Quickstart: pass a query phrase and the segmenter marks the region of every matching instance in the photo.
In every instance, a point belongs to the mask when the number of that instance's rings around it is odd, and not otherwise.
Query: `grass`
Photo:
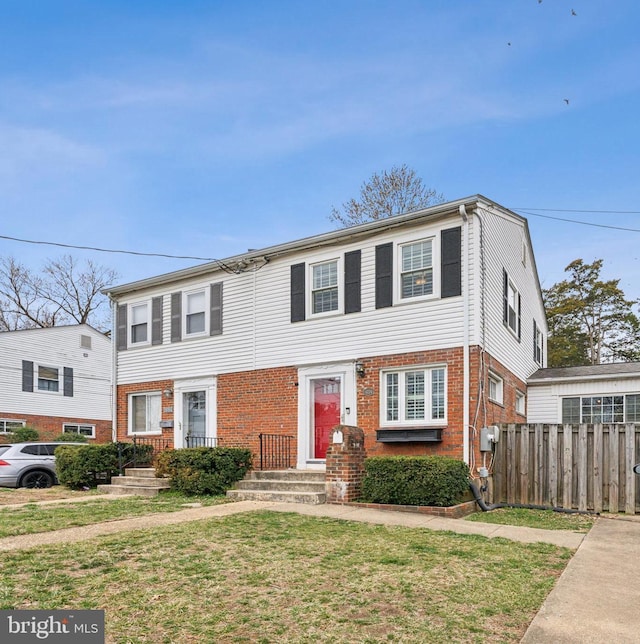
[[[487,512],[479,512],[468,516],[465,520],[487,523],[522,526],[552,530],[569,530],[574,532],[587,533],[595,521],[595,517],[591,515],[561,513],[550,510],[536,510],[520,508],[500,508]]]
[[[381,526],[263,511],[109,536],[86,542],[4,553],[0,589],[0,609],[105,609],[108,643],[275,642],[518,642],[571,555],[569,550],[545,544],[529,544],[428,530]]]
[[[0,538],[63,529],[128,518],[145,516],[150,514],[172,512],[186,509],[186,504],[197,503],[204,505],[211,505],[228,502],[226,497],[216,497],[208,496],[196,497],[192,496],[188,497],[174,492],[165,492],[155,497],[136,497],[108,500],[88,497],[88,499],[77,503],[37,505],[31,504],[18,508],[10,508],[0,509]]]

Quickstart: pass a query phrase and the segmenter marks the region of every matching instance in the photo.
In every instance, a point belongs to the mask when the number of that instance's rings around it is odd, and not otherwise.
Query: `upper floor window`
[[[206,333],[207,313],[207,296],[206,289],[194,292],[188,292],[184,293],[184,307],[185,315],[184,326],[185,336],[192,336]]]
[[[503,404],[504,397],[503,392],[503,380],[498,376],[490,372],[488,380],[488,396],[490,400],[499,404]]]
[[[129,339],[131,345],[138,344],[145,344],[149,342],[149,334],[148,330],[149,324],[149,303],[144,303],[134,304],[130,305],[130,330]]]
[[[541,329],[534,323],[534,355],[535,361],[538,365],[542,365],[543,345],[543,335]]]
[[[37,388],[39,391],[60,392],[60,370],[56,367],[38,365],[37,370]]]
[[[383,374],[384,395],[382,399],[382,424],[389,425],[421,424],[446,421],[446,369],[442,367],[428,367],[415,369],[387,372]]]
[[[640,394],[589,396],[581,397],[568,397],[562,399],[562,423],[572,424],[585,423],[607,423],[640,422]]]
[[[428,295],[432,295],[434,287],[433,270],[433,239],[429,239],[401,246],[400,293],[402,299]]]
[[[161,416],[161,392],[152,392],[154,393],[134,394],[129,395],[129,434],[142,433],[148,433],[161,432],[160,424]]]
[[[325,313],[339,310],[338,266],[338,260],[331,261],[318,264],[312,266],[311,310],[313,314]]]
[[[503,323],[508,328],[516,335],[519,341],[521,337],[521,297],[513,281],[503,268]]]

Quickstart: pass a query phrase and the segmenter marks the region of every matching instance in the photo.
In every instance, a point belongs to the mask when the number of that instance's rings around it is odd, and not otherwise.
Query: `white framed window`
[[[18,429],[26,426],[26,422],[22,420],[10,419],[0,419],[0,433],[10,433]]]
[[[640,423],[640,394],[627,394],[625,395],[604,395],[577,397],[567,397],[562,399],[562,423],[570,424],[589,423]]]
[[[499,404],[503,404],[503,390],[504,384],[502,378],[490,372],[488,379],[488,396],[490,400],[494,402]]]
[[[74,433],[81,434],[90,438],[95,438],[95,425],[89,424],[85,424],[63,423],[63,433]]]
[[[41,365],[37,365],[37,390],[42,392],[61,393],[61,375],[62,369],[57,367]]]
[[[138,393],[129,395],[129,434],[148,433],[161,433],[160,423],[161,417],[161,403],[162,401],[161,392],[151,392],[149,393]]]
[[[148,301],[129,305],[129,313],[128,317],[129,323],[129,330],[128,337],[130,346],[142,346],[150,343],[150,304]]]
[[[382,373],[381,424],[386,425],[413,425],[438,424],[446,423],[446,401],[447,397],[446,376],[446,366],[430,366],[400,370],[386,371]]]
[[[433,237],[399,246],[399,289],[400,299],[430,296],[434,294],[434,267]]]
[[[324,262],[311,265],[310,313],[314,315],[339,312],[340,308],[340,286],[338,277],[340,273],[340,263],[338,259],[333,259]]]
[[[195,291],[183,292],[183,322],[182,326],[183,330],[183,337],[186,338],[207,335],[208,322],[209,300],[208,289],[202,289]]]
[[[534,331],[535,335],[534,340],[534,355],[535,361],[538,365],[542,366],[543,347],[543,335],[541,330],[536,324],[534,327]]]
[[[522,415],[526,415],[526,397],[524,393],[520,391],[516,391],[515,398],[515,410],[518,414]]]

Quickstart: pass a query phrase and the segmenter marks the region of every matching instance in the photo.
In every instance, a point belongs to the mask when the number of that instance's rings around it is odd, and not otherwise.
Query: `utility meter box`
[[[497,443],[499,439],[499,427],[495,426],[484,427],[480,429],[480,452],[492,452],[492,443]]]

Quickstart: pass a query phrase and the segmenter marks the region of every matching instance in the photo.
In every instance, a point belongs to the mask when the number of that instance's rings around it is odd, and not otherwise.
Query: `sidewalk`
[[[599,644],[603,642],[622,643],[640,642],[640,521],[634,520],[600,518],[589,532],[534,619],[522,640],[522,644]]]

